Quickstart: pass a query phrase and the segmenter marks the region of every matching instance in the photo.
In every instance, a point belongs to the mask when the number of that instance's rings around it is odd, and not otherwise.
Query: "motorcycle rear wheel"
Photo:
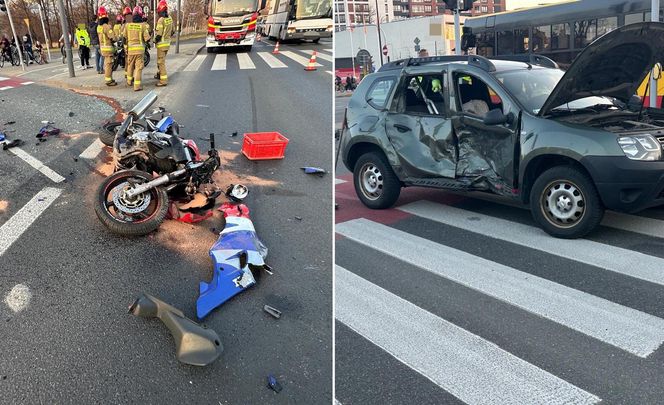
[[[100,185],[97,192],[97,198],[95,204],[95,213],[102,223],[112,232],[124,236],[140,236],[145,235],[158,229],[168,213],[168,197],[164,188],[156,187],[132,199],[128,199],[122,195],[122,189],[129,186],[129,179],[135,184],[142,184],[150,181],[154,178],[146,172],[134,170],[124,170],[115,173],[104,180]],[[137,211],[132,214],[126,211]]]
[[[105,125],[99,135],[99,138],[102,143],[107,146],[113,146],[116,133],[117,130],[122,124],[121,120],[116,122],[111,122]],[[131,127],[129,127],[128,131],[130,134],[133,133],[145,131],[145,126],[141,124],[137,123],[133,123]]]

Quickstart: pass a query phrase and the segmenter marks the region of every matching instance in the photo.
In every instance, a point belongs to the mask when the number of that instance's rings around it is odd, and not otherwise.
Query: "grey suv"
[[[367,207],[378,209],[394,205],[403,186],[420,186],[462,191],[485,191],[507,196],[529,204],[534,218],[546,232],[556,237],[573,238],[584,236],[600,223],[605,209],[633,212],[664,203],[664,110],[645,107],[635,92],[651,70],[660,71],[664,55],[664,24],[648,22],[628,25],[608,33],[587,46],[565,72],[547,58],[523,55],[523,61],[488,59],[480,56],[419,58],[390,62],[363,80],[350,100],[345,115],[340,144],[343,162],[354,174],[355,192]]]

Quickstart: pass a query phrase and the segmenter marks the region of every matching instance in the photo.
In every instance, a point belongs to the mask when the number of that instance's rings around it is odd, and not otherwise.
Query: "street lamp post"
[[[6,5],[8,17],[16,45],[16,46],[20,48],[19,44],[20,44],[18,36],[17,36],[13,21],[11,15],[10,7],[8,3]],[[23,60],[22,49],[18,49],[19,59],[21,66],[23,71],[25,71],[25,66]]]
[[[75,73],[73,63],[73,55],[71,47],[71,42],[69,36],[69,29],[64,5],[63,0],[58,0],[58,6],[60,17],[61,28],[63,33],[63,38],[67,61],[69,73],[69,77],[75,77]]]
[[[455,7],[453,11],[454,15],[454,23],[455,45],[455,55],[461,55],[460,34],[460,20],[459,15],[460,13],[458,1],[457,0]]]
[[[375,0],[376,8],[376,18],[377,30],[378,42],[379,46],[378,46],[380,58],[380,59],[381,68],[383,64],[382,43],[382,42],[380,34],[380,17],[378,5],[378,0]]]
[[[658,90],[657,81],[654,77],[654,69],[652,69],[650,77],[650,86],[649,84],[650,91],[650,95],[649,104],[651,108],[657,107],[657,96]],[[655,22],[659,22],[659,16],[660,0],[651,0],[651,21]],[[664,108],[664,100],[662,105]]]
[[[181,19],[181,0],[177,0],[177,22],[176,43],[176,47],[175,53],[179,55],[180,36],[181,26],[182,28]]]
[[[42,26],[45,43],[47,50],[49,63],[50,62],[52,61],[51,57],[50,48],[50,40],[47,36],[45,28],[43,12],[43,10],[40,4],[38,4],[39,11],[40,15],[41,24]]]

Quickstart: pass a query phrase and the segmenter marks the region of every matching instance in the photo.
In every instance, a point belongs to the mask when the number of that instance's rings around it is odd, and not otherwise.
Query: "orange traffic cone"
[[[317,70],[315,66],[316,64],[316,51],[314,50],[310,59],[307,66],[306,66],[304,70],[307,71],[313,71]]]
[[[256,42],[260,42],[262,38],[261,39],[261,35],[262,34],[258,33],[256,35]]]
[[[277,41],[277,42],[274,49],[273,49],[272,53],[274,54],[278,54],[279,52],[279,41]]]

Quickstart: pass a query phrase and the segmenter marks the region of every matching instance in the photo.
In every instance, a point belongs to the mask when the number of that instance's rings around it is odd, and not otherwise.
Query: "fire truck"
[[[233,47],[239,50],[250,51],[255,41],[257,20],[259,15],[259,10],[265,7],[265,0],[207,0],[208,26],[206,40],[206,46],[208,53],[214,52],[217,48],[224,47]]]

